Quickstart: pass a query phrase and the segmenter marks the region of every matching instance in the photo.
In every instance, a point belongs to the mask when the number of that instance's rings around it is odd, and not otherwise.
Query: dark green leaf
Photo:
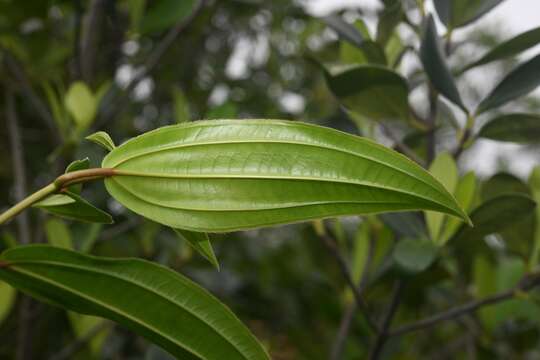
[[[85,139],[89,140],[101,146],[106,149],[106,150],[111,151],[115,148],[115,145],[109,134],[103,131],[99,131],[88,136]]]
[[[540,83],[539,68],[540,70],[540,55],[538,55],[528,61],[519,65],[504,78],[480,104],[476,112],[478,114],[503,105],[508,102],[527,94],[536,88]]]
[[[481,128],[478,135],[479,137],[488,138],[493,140],[513,142],[525,144],[532,143],[536,143],[540,142],[540,115],[524,113],[514,113],[497,116]]]
[[[385,65],[386,63],[386,56],[383,49],[380,44],[371,40],[363,22],[359,21],[357,26],[346,22],[338,15],[331,15],[324,18],[324,21],[338,33],[341,38],[345,40],[360,51],[369,63]],[[366,30],[366,34],[362,34],[362,30]],[[348,48],[345,44],[344,49]]]
[[[34,296],[73,311],[111,319],[145,337],[180,359],[269,359],[268,355],[250,332],[227,307],[203,289],[178,273],[161,266],[143,260],[102,258],[85,255],[71,251],[43,245],[30,245],[7,250],[0,257],[4,265],[0,269],[0,278],[15,287]]]
[[[140,30],[144,33],[150,33],[162,31],[188,17],[195,9],[197,4],[197,0],[161,0],[159,1],[152,1],[141,22]]]
[[[435,8],[440,19],[449,29],[451,29],[467,25],[485,14],[501,3],[504,0],[434,0]]]
[[[104,158],[102,167],[114,169],[115,175],[104,179],[108,192],[128,208],[154,221],[171,227],[201,232],[225,232],[351,214],[359,214],[418,209],[427,209],[441,211],[467,219],[447,190],[421,167],[402,155],[369,140],[327,128],[296,122],[273,120],[222,120],[218,121],[201,121],[164,127],[139,136],[119,146]]]
[[[107,213],[95,207],[81,197],[74,193],[70,192],[66,192],[66,195],[60,194],[50,196],[32,206],[40,208],[58,216],[73,220],[88,222],[102,223],[109,224],[113,223],[111,216]]]
[[[322,19],[327,25],[337,32],[339,36],[343,39],[360,48],[365,39],[361,32],[353,25],[343,20],[343,19],[340,15],[334,14],[335,15],[330,15],[323,18]]]
[[[533,237],[535,226],[534,212],[531,212],[529,215],[523,216],[505,229],[499,233],[503,237],[508,248],[514,252],[527,256],[531,253],[531,247],[533,243]],[[483,201],[486,201],[501,195],[508,194],[522,194],[527,196],[531,196],[531,192],[527,184],[512,174],[504,173],[497,173],[489,179],[483,184],[481,193]]]
[[[389,227],[398,234],[405,237],[418,238],[424,238],[428,236],[426,232],[421,217],[417,213],[409,212],[398,212],[400,213],[383,214],[379,215],[382,221]]]
[[[209,238],[207,233],[197,232],[190,231],[181,229],[173,229],[180,237],[184,239],[201,255],[205,258],[218,270],[220,269],[219,263],[216,257]]]
[[[393,255],[395,262],[409,272],[415,273],[420,272],[428,268],[432,263],[436,257],[438,249],[430,240],[410,239],[406,238],[398,242],[394,250]]]
[[[328,86],[341,103],[350,110],[359,114],[366,116],[375,120],[392,119],[397,119],[408,120],[410,114],[408,100],[408,89],[406,80],[398,74],[389,69],[377,66],[366,66],[353,67],[334,75],[325,71]]]
[[[433,17],[430,15],[427,20],[425,26],[420,51],[420,58],[422,62],[424,70],[433,86],[436,90],[449,100],[460,107],[466,112],[468,111],[463,102],[456,86],[452,75],[446,63],[444,54],[439,39]]]
[[[536,204],[531,198],[525,195],[517,194],[508,194],[495,197],[483,203],[471,213],[471,219],[474,224],[474,228],[462,226],[453,238],[468,241],[480,241],[485,236],[490,234],[499,232],[512,225],[516,222],[529,215],[534,211]]]
[[[520,34],[498,45],[481,57],[481,58],[465,67],[462,71],[466,71],[472,68],[516,55],[523,51],[528,49],[540,43],[540,27],[538,27]]]

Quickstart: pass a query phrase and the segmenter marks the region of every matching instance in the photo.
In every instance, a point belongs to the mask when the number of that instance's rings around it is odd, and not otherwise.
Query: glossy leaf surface
[[[162,347],[178,358],[185,359],[268,359],[268,356],[250,332],[234,315],[230,310],[202,288],[176,272],[146,261],[135,259],[122,260],[89,256],[67,250],[41,245],[35,245],[15,248],[4,252],[0,257],[1,262],[8,264],[0,268],[0,279],[34,296],[77,312],[100,316],[113,320],[134,331]]]
[[[498,45],[484,55],[476,61],[465,67],[463,71],[495,61],[507,58],[518,54],[540,43],[540,26],[516,36]]]
[[[501,81],[481,103],[478,107],[477,112],[478,114],[487,110],[501,106],[510,101],[527,94],[536,88],[540,83],[540,78],[539,74],[540,66],[540,55],[538,55],[524,63],[519,65],[504,78]]]
[[[395,72],[386,68],[377,66],[362,65],[350,68],[337,74],[326,73],[327,84],[333,93],[344,106],[357,113],[366,116],[375,120],[392,119],[398,119],[407,120],[409,116],[408,91],[408,87],[405,79]]]
[[[525,113],[512,113],[498,116],[491,120],[480,129],[478,136],[494,140],[520,143],[524,144],[531,143],[536,143],[540,142],[540,115]]]
[[[144,134],[119,146],[105,157],[101,166],[114,169],[117,175],[104,179],[108,192],[128,208],[148,218],[171,227],[202,232],[225,232],[344,215],[375,213],[416,209],[427,209],[445,212],[459,217],[466,218],[454,199],[439,182],[418,165],[400,154],[366,139],[327,128],[296,122],[273,120],[224,120],[220,121],[203,121],[166,127]]]
[[[467,110],[462,100],[451,73],[446,63],[445,58],[434,21],[431,15],[427,20],[420,49],[420,58],[422,62],[424,70],[433,86],[436,90],[449,100],[467,112]]]

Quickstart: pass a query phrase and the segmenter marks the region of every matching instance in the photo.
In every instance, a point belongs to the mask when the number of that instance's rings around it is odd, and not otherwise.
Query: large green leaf
[[[433,86],[436,90],[449,100],[460,107],[466,112],[468,111],[462,100],[451,73],[446,63],[441,44],[440,43],[433,17],[431,15],[427,18],[420,50],[420,58],[422,62],[424,70]]]
[[[296,122],[273,120],[223,120],[219,121],[204,121],[163,127],[130,140],[108,154],[101,165],[105,168],[113,168],[115,175],[104,179],[108,192],[128,208],[148,218],[171,227],[202,232],[223,232],[352,214],[361,214],[420,209],[441,211],[466,219],[466,214],[460,209],[452,195],[424,169],[400,154],[366,139],[327,128]]]
[[[529,143],[536,143],[540,142],[540,115],[527,113],[514,113],[497,116],[481,128],[478,135],[479,137],[488,138],[493,140],[513,142],[526,144]]]
[[[540,43],[540,27],[538,27],[520,34],[496,46],[480,58],[467,66],[461,71],[466,71],[474,67],[480,66],[491,62],[507,58],[518,54],[523,51],[528,49]]]
[[[159,1],[153,1],[143,18],[142,17],[140,28],[142,33],[152,33],[161,31],[188,17],[195,9],[198,0],[161,0]]]
[[[501,3],[504,0],[434,0],[435,8],[440,19],[447,27],[451,29],[469,24],[485,14]]]
[[[7,250],[0,257],[3,265],[0,269],[0,278],[17,288],[39,298],[74,311],[99,316],[113,320],[136,332],[162,347],[179,359],[268,359],[268,355],[249,331],[228,308],[203,289],[180,274],[158,265],[138,259],[115,259],[94,257],[59,248],[41,245],[30,245]]]
[[[325,72],[327,83],[332,92],[344,106],[351,110],[374,120],[397,119],[408,120],[410,114],[408,100],[408,88],[406,80],[394,71],[383,67],[372,65],[362,65],[360,66],[350,67],[346,70],[336,74],[332,74]]]
[[[540,55],[537,55],[528,61],[518,66],[503,79],[479,105],[476,113],[479,114],[487,110],[501,106],[510,101],[527,94],[536,88],[540,83],[540,76],[538,76],[538,71],[540,68]]]

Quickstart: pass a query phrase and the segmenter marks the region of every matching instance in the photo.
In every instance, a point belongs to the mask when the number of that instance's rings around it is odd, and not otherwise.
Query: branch
[[[392,299],[389,306],[387,311],[383,319],[382,325],[380,327],[380,331],[376,339],[373,347],[370,353],[369,358],[371,360],[375,360],[379,358],[382,350],[385,344],[389,337],[388,331],[401,299],[400,295],[403,288],[403,282],[398,279],[394,285]]]
[[[71,359],[77,353],[90,341],[101,332],[113,326],[113,323],[104,320],[104,321],[96,325],[87,332],[81,337],[64,348],[55,355],[51,356],[49,360],[60,360]]]
[[[6,222],[23,211],[25,209],[50,195],[61,191],[67,186],[85,182],[115,175],[116,173],[114,169],[108,168],[94,168],[90,169],[71,172],[62,175],[57,178],[51,183],[42,188],[21,200],[13,206],[2,213],[0,213],[0,225]]]
[[[6,87],[5,101],[6,115],[5,113],[9,136],[14,178],[14,189],[16,201],[20,201],[24,198],[26,191],[26,185],[27,181],[24,160],[24,156],[15,105],[15,97],[10,89]],[[20,301],[18,312],[18,319],[16,360],[26,360],[32,358],[32,330],[30,321],[31,303],[31,299],[23,295]],[[20,243],[25,244],[29,244],[31,240],[29,229],[30,223],[27,215],[24,214],[17,219],[18,235]],[[8,266],[4,263],[3,265]]]
[[[415,322],[403,325],[389,332],[389,336],[398,336],[412,332],[425,329],[434,326],[440,322],[457,318],[475,311],[482,307],[491,305],[513,298],[517,292],[524,291],[528,291],[539,285],[540,285],[540,273],[525,275],[520,282],[515,287],[511,289],[480,300],[472,301],[466,304],[455,307],[440,313]]]
[[[414,161],[423,167],[427,167],[425,161],[419,157],[417,155],[412,149],[402,142],[393,133],[389,127],[382,123],[379,123],[385,135],[390,138],[394,142],[394,146],[401,152]]]
[[[135,76],[128,85],[121,93],[117,99],[111,100],[112,105],[112,110],[102,116],[99,122],[98,126],[105,123],[110,119],[114,117],[114,115],[122,110],[126,104],[127,97],[137,85],[155,69],[163,56],[180,35],[201,12],[205,4],[206,0],[198,0],[195,8],[190,15],[177,23],[174,27],[170,29],[162,40],[158,44],[146,60],[142,67],[142,70],[137,74]],[[115,96],[110,97],[114,98]]]
[[[15,107],[15,99],[11,89],[6,89],[5,101],[6,111],[6,120],[8,129],[14,179],[14,195],[16,202],[22,201],[25,197],[27,185],[27,180],[24,161],[24,155],[18,123],[17,115]],[[27,214],[24,214],[17,219],[17,223],[19,240],[21,244],[30,244],[29,220]]]
[[[352,321],[358,309],[356,302],[353,302],[348,306],[343,315],[340,324],[338,332],[334,340],[330,355],[330,359],[337,360],[341,358],[341,354],[347,338],[348,337]],[[364,265],[361,278],[358,287],[361,295],[365,289],[369,278],[368,273],[370,267],[373,259],[374,247],[373,239],[370,237],[368,245],[368,252],[366,262]]]
[[[367,305],[364,300],[361,292],[359,288],[355,284],[350,271],[347,263],[337,247],[335,240],[328,235],[329,234],[324,233],[319,235],[323,242],[330,251],[337,261],[341,271],[346,281],[354,296],[357,306],[363,314],[369,326],[376,334],[380,331],[374,321],[371,319]]]
[[[438,94],[431,84],[429,84],[429,95],[428,93],[429,101],[429,113],[427,118],[429,129],[427,134],[426,149],[426,158],[428,166],[432,162],[435,157],[436,140],[435,138],[436,124],[436,120],[438,108],[437,103]]]
[[[0,49],[4,55],[4,60],[7,67],[17,82],[22,88],[22,92],[34,108],[34,109],[49,130],[54,140],[57,144],[61,144],[61,139],[58,133],[54,118],[49,111],[48,108],[38,95],[34,91],[28,78],[22,67],[14,56],[7,50],[3,48]]]
[[[101,22],[105,1],[103,0],[92,0],[89,6],[89,10],[87,16],[83,22],[83,26],[81,35],[80,52],[79,64],[82,77],[86,83],[90,84],[94,76],[94,71],[98,50],[97,52],[98,39],[101,28]]]

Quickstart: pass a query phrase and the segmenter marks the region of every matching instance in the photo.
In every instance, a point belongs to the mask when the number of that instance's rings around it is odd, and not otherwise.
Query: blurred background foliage
[[[524,151],[538,163],[539,119],[527,116],[528,125],[479,130],[498,114],[538,113],[540,101],[534,93],[478,117],[473,125],[459,107],[437,95],[426,76],[427,66],[421,59],[423,1],[380,1],[375,8],[360,1],[324,18],[309,13],[309,1],[209,0],[66,0],[26,1],[0,0],[0,77],[1,81],[0,178],[2,208],[15,202],[19,193],[38,188],[60,174],[72,160],[87,158],[98,167],[105,152],[83,138],[96,130],[106,130],[117,143],[160,126],[199,119],[236,118],[280,118],[311,122],[370,137],[404,152],[430,167],[433,173],[466,205],[476,226],[469,230],[441,215],[410,213],[328,220],[325,225],[351,269],[354,280],[360,282],[371,315],[382,320],[397,290],[400,302],[392,324],[403,325],[456,305],[511,289],[537,265],[538,214],[531,199],[540,199],[540,172],[512,174],[512,167],[501,160],[488,176],[465,172],[481,161],[474,152],[475,135],[523,144],[510,160],[519,163]],[[211,236],[222,270],[218,272],[171,231],[125,210],[107,196],[100,183],[84,188],[83,196],[114,215],[115,225],[106,226],[61,220],[37,211],[28,212],[28,242],[46,242],[92,254],[117,257],[137,256],[157,261],[187,275],[222,299],[261,339],[275,359],[367,358],[373,335],[358,309],[336,262],[311,223]],[[27,304],[8,286],[0,282],[0,359],[21,358],[19,347],[30,344],[26,359],[168,359],[168,355],[135,335],[103,321],[34,302]],[[389,338],[381,356],[394,359],[447,359],[540,358],[540,306],[537,292],[519,292],[510,300],[439,324],[426,330]],[[505,57],[479,76],[470,76],[463,68],[509,37],[494,28],[479,28],[451,39],[443,24],[436,22],[448,55],[441,58],[455,76],[465,109],[478,104],[491,87],[520,62],[513,56]],[[13,224],[2,229],[0,246],[7,249],[20,235]],[[466,13],[444,21],[443,10],[436,8],[449,30],[476,16]],[[375,69],[337,79],[350,65],[378,64]],[[11,111],[16,116],[19,141],[7,121]],[[23,170],[17,172],[16,148],[22,149]],[[495,6],[499,1],[471,1],[472,6]],[[378,84],[378,69],[395,70]],[[441,74],[431,53],[427,61]],[[540,78],[538,66],[529,76]]]

